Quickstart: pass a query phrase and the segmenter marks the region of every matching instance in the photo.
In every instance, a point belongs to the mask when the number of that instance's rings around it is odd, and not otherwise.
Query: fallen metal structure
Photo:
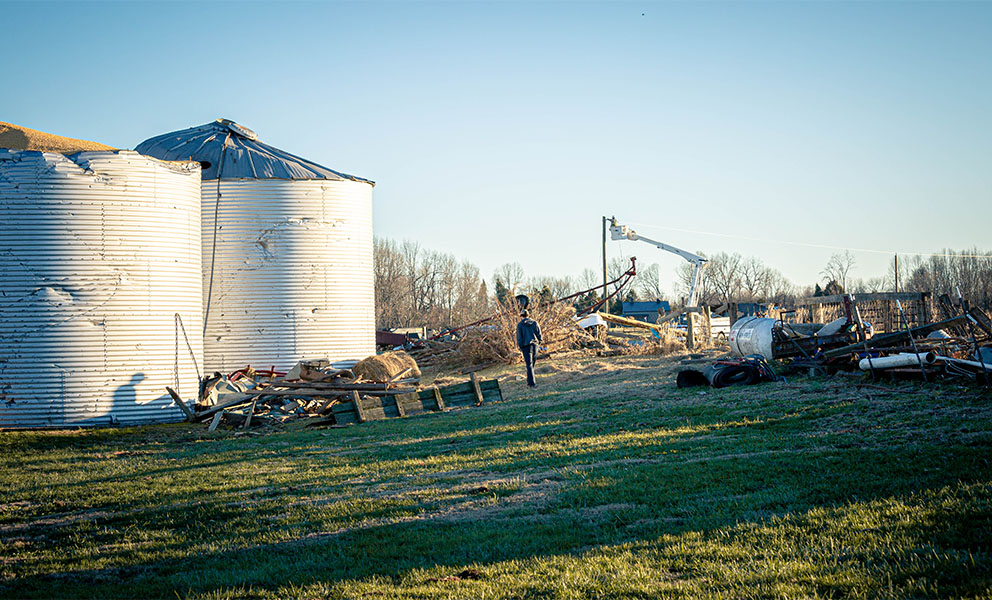
[[[910,324],[900,298],[885,298],[893,301],[898,321],[889,320],[886,333],[873,334],[873,328],[862,317],[858,298],[845,294],[841,299],[844,310],[842,316],[827,324],[809,323],[791,323],[781,319],[746,317],[734,322],[729,339],[732,352],[740,356],[758,355],[767,359],[785,361],[795,369],[807,369],[812,373],[862,369],[877,377],[936,379],[950,377],[966,377],[988,386],[992,380],[992,322],[983,310],[971,307],[960,296],[956,305],[942,307],[944,314],[956,309],[960,314],[932,322]],[[917,314],[932,314],[921,310]],[[873,303],[880,298],[870,298]]]

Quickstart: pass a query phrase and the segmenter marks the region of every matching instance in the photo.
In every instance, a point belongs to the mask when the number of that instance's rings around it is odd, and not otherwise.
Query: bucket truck
[[[695,306],[697,287],[700,273],[708,261],[703,257],[681,249],[640,235],[625,225],[619,225],[615,217],[611,221],[610,231],[612,240],[617,241],[623,240],[642,241],[679,256],[686,260],[694,266],[691,285],[686,306],[691,307]]]

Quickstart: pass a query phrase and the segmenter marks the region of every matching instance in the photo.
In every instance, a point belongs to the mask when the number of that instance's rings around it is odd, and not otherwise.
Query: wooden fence
[[[934,312],[931,293],[922,293],[871,293],[854,295],[854,300],[863,320],[873,326],[876,333],[897,331],[905,328],[895,300],[901,303],[906,322],[910,328],[933,322]],[[838,318],[845,316],[843,295],[804,298],[797,300],[796,312],[788,320],[801,323],[827,323]]]

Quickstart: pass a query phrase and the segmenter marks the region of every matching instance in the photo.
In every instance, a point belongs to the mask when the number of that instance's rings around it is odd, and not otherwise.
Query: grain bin
[[[204,351],[206,370],[228,372],[250,365],[257,368],[287,370],[300,360],[327,358],[336,366],[350,366],[375,352],[372,238],[372,181],[340,173],[260,142],[254,132],[229,120],[220,119],[212,123],[152,138],[136,146],[138,152],[166,160],[195,160],[203,165],[202,204]]]
[[[198,391],[197,369],[202,365],[202,342],[199,328],[202,318],[199,164],[172,165],[129,151],[93,151],[68,155],[36,151],[0,150],[0,427],[57,427],[175,421],[183,416],[164,389],[172,385],[184,398],[195,398]]]

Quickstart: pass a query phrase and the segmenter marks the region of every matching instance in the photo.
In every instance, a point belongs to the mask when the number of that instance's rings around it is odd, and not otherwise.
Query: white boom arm
[[[623,240],[642,241],[679,256],[694,265],[692,280],[686,307],[695,307],[695,296],[700,272],[707,262],[706,258],[670,245],[639,235],[633,230],[626,226],[618,224],[614,217],[610,226],[611,239],[615,241]]]

